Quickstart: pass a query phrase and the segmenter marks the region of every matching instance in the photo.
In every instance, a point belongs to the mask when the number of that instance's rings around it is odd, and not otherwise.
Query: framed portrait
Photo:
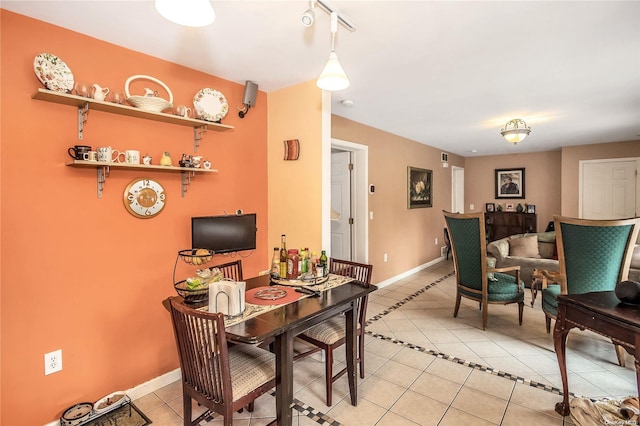
[[[486,212],[494,212],[495,210],[495,204],[493,203],[486,203]]]
[[[408,195],[408,209],[419,208],[432,207],[433,171],[409,166],[407,173],[407,183],[408,187],[407,191]]]
[[[525,199],[525,168],[516,168],[514,169],[495,169],[495,199]]]
[[[526,213],[536,213],[535,205],[531,204],[528,204],[526,208]]]

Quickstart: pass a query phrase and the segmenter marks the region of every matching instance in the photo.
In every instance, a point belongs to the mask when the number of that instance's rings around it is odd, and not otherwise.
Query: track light
[[[303,25],[309,27],[313,25],[315,18],[315,0],[310,1],[310,8],[306,10],[302,16],[301,20]]]
[[[155,9],[166,19],[177,24],[192,27],[202,27],[211,24],[215,18],[215,12],[209,0],[183,0],[179,2],[175,0],[155,0]]]
[[[338,19],[338,14],[335,12],[331,12],[331,51],[327,62],[320,75],[317,80],[316,85],[323,90],[332,91],[336,91],[345,89],[350,86],[350,82],[338,59],[335,49],[335,35],[337,31]]]

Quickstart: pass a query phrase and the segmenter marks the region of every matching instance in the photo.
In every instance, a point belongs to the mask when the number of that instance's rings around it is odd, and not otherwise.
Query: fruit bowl
[[[181,260],[188,264],[197,266],[202,265],[208,262],[212,259],[214,252],[210,250],[206,249],[187,249],[179,251],[179,256]]]
[[[190,289],[187,285],[187,280],[183,280],[178,282],[173,285],[178,295],[182,297],[186,303],[196,303],[203,302],[208,300],[209,291],[208,287],[208,283],[202,285],[194,289]]]

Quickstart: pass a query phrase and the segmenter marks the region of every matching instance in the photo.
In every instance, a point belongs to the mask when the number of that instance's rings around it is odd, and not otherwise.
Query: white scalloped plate
[[[34,60],[34,71],[37,77],[40,81],[47,89],[60,92],[71,93],[74,85],[74,77],[71,71],[64,61],[52,54],[46,53],[37,54]]]
[[[228,104],[226,99],[222,93],[216,90],[208,88],[204,88],[197,92],[193,99],[193,103],[198,117],[207,121],[217,122],[226,116],[228,109]]]

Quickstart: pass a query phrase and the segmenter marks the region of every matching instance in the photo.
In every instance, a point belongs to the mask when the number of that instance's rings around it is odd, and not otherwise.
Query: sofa
[[[640,244],[636,244],[634,250],[631,261],[629,273],[629,280],[640,282]]]
[[[487,246],[487,256],[492,257],[496,259],[495,267],[499,268],[511,266],[520,266],[520,272],[521,278],[527,287],[531,285],[532,275],[534,269],[541,269],[553,271],[559,270],[555,240],[555,231],[550,232],[519,234],[514,235],[490,242]]]

